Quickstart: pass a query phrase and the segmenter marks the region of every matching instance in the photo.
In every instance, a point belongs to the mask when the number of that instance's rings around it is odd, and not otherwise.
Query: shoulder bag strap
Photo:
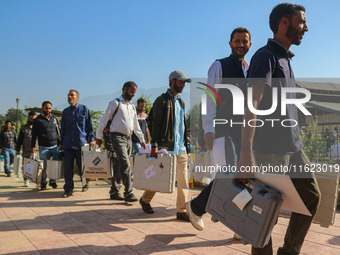
[[[116,98],[117,102],[118,100],[118,105],[113,114],[112,117],[108,122],[106,126],[106,128],[109,128],[107,129],[111,128],[109,127],[111,124],[114,118],[118,111],[120,105],[120,101],[119,98]]]

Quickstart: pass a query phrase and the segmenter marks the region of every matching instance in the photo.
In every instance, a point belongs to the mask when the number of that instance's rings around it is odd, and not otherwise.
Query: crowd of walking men
[[[144,112],[145,103],[142,99],[138,101],[137,111],[131,101],[137,90],[137,84],[131,81],[124,83],[120,97],[110,102],[95,134],[91,122],[91,116],[87,107],[78,103],[79,93],[75,90],[70,90],[68,97],[69,107],[63,111],[60,125],[58,119],[51,114],[52,103],[48,101],[43,102],[41,114],[37,117],[34,112],[29,113],[27,125],[23,126],[17,140],[15,132],[11,128],[11,122],[7,122],[0,138],[1,146],[5,160],[7,176],[11,175],[9,166],[14,154],[14,147],[19,154],[22,145],[23,156],[28,156],[38,151],[40,159],[45,160],[48,151],[64,150],[65,181],[63,198],[71,196],[74,188],[73,177],[74,159],[81,167],[81,148],[86,143],[101,146],[103,130],[111,119],[109,129],[115,154],[115,170],[110,192],[110,199],[131,202],[138,201],[133,193],[130,171],[130,156],[132,148],[132,137],[134,133],[134,146],[136,151],[151,140],[152,147],[151,156],[156,156],[159,149],[165,148],[176,156],[177,196],[177,219],[191,222],[196,229],[201,231],[205,227],[201,216],[207,212],[205,210],[213,181],[194,199],[188,202],[187,161],[185,111],[185,105],[179,94],[183,91],[186,82],[190,83],[191,79],[178,69],[169,75],[169,89],[155,100],[151,113],[152,125],[149,130],[144,121],[147,116]],[[252,58],[249,67],[244,58],[251,46],[251,33],[245,28],[240,27],[231,32],[229,44],[231,49],[230,56],[215,61],[211,66],[208,73],[208,83],[211,87],[217,84],[224,83],[224,79],[238,78],[233,84],[245,92],[247,87],[253,87],[252,104],[255,109],[265,110],[271,103],[271,88],[296,87],[295,80],[290,61],[294,55],[289,49],[291,45],[299,45],[307,29],[304,6],[287,3],[274,6],[269,18],[270,28],[274,35],[265,46],[259,49]],[[233,98],[228,90],[221,90],[220,96],[223,104],[216,106],[209,100],[207,115],[202,116],[205,143],[208,150],[212,150],[214,139],[218,137],[225,137],[226,160],[230,165],[251,166],[258,164],[304,165],[310,163],[303,150],[303,145],[299,135],[299,127],[273,127],[269,124],[260,128],[253,126],[222,128],[213,125],[214,118],[231,119],[238,121],[259,119],[264,116],[258,116],[246,108],[244,116],[233,116]],[[303,243],[319,204],[320,192],[313,173],[307,173],[303,178],[292,178],[292,182],[312,216],[292,213],[283,246],[278,249],[278,254],[299,254]],[[146,190],[139,202],[144,212],[151,214],[155,212],[150,203],[156,192]],[[252,248],[252,254],[272,254],[272,240],[263,248]],[[297,108],[293,106],[288,108],[287,115],[289,119],[298,120]],[[276,111],[266,117],[273,119],[281,119],[287,116],[282,116]],[[246,183],[249,175],[239,172],[239,182]],[[46,189],[46,166],[41,184],[41,190]],[[57,189],[56,180],[49,180],[49,185]],[[120,193],[121,181],[124,185],[124,194]],[[281,82],[275,82],[273,78],[282,78]],[[84,184],[83,191],[88,190],[88,185]]]

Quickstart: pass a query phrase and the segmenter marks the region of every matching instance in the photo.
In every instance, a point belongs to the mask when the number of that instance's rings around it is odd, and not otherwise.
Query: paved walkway
[[[209,215],[204,216],[205,230],[201,232],[195,230],[190,223],[177,221],[175,218],[176,210],[175,206],[176,194],[157,194],[152,202],[155,211],[153,215],[144,214],[138,203],[131,204],[109,200],[109,185],[102,181],[90,182],[90,189],[86,192],[81,192],[80,182],[76,182],[77,186],[73,197],[61,198],[63,182],[58,182],[60,188],[55,190],[38,191],[34,183],[28,188],[23,187],[23,181],[7,177],[1,172],[0,177],[0,254],[116,254],[130,255],[135,254],[232,254],[250,254],[250,245],[244,245],[232,238],[233,232],[220,223],[212,223]],[[302,249],[302,254],[335,254],[340,255],[340,214],[338,213],[335,225],[327,229],[313,224]],[[273,240],[275,252],[283,241],[283,237],[288,220],[281,217],[273,232]],[[195,197],[199,191],[191,190],[188,197]],[[142,196],[142,191],[134,190],[137,197]]]

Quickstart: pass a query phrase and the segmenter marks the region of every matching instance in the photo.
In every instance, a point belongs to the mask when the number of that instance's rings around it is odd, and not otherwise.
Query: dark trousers
[[[132,144],[131,140],[122,135],[112,133],[112,141],[115,154],[116,152],[116,157],[114,160],[114,176],[112,179],[112,184],[110,194],[113,194],[119,192],[121,187],[121,183],[122,181],[125,187],[124,196],[128,195],[132,192],[131,175],[130,156],[132,148]]]
[[[194,214],[198,215],[196,216],[201,216],[206,213],[206,210],[205,210],[210,194],[213,183],[213,180],[207,187],[203,189],[199,195],[194,199],[191,202],[191,208]],[[227,165],[236,166],[238,161],[240,148],[236,146],[235,145],[230,136],[226,136],[225,139],[225,153],[226,161]],[[226,177],[223,173],[216,173],[216,178],[221,178]]]
[[[74,175],[74,160],[75,160],[81,175],[82,166],[81,159],[81,149],[65,149],[64,152],[64,176],[65,180],[64,191],[67,192],[72,192],[74,188],[74,183],[73,179]]]
[[[312,220],[318,208],[320,197],[320,193],[319,188],[313,173],[307,172],[302,173],[290,173],[289,174],[294,185],[302,200],[312,215],[313,216],[308,216],[296,213],[292,213],[286,233],[283,246],[278,249],[277,254],[281,255],[286,254],[299,254],[305,238],[312,222]],[[279,165],[290,165],[303,166],[310,163],[308,158],[305,154],[303,150],[290,155],[276,155],[259,153],[255,152],[255,159],[257,164],[266,165],[264,164]],[[257,255],[269,255],[273,254],[272,247],[272,240],[263,248],[256,248],[252,247],[252,254]],[[295,168],[299,170],[299,167]]]
[[[209,197],[213,183],[213,181],[211,181],[209,185],[203,189],[199,195],[191,201],[191,208],[194,214],[198,215],[196,216],[201,216],[206,213],[206,210],[205,210]]]

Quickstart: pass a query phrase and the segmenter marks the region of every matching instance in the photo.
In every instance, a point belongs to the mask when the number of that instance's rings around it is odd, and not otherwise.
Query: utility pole
[[[16,116],[16,132],[18,133],[19,132],[18,127],[18,120],[19,106],[19,102],[20,100],[17,96],[16,101],[17,105]]]

